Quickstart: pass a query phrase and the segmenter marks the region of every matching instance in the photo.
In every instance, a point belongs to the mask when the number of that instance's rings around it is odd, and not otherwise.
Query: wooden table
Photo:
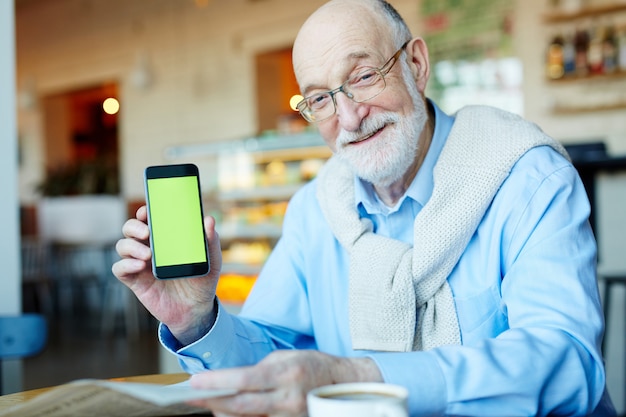
[[[158,374],[138,376],[134,376],[119,378],[112,378],[111,381],[114,381],[148,383],[153,383],[165,385],[178,383],[188,379],[189,375],[185,373],[178,373],[174,374]],[[0,411],[7,409],[10,407],[31,399],[54,388],[54,386],[44,388],[36,389],[0,396]]]

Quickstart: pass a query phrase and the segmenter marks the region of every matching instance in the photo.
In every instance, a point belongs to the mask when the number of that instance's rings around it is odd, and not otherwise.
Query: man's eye
[[[379,77],[378,73],[373,70],[369,70],[371,71],[366,71],[358,74],[350,80],[350,85],[354,87],[367,86],[375,83],[378,81]]]
[[[313,110],[321,108],[328,104],[330,100],[330,95],[328,94],[319,94],[309,98],[308,103],[309,105]]]

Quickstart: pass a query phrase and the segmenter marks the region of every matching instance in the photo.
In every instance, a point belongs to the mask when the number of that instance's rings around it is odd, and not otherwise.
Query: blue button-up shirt
[[[349,256],[331,233],[315,197],[316,180],[306,185],[291,199],[283,225],[283,234],[265,265],[239,316],[230,315],[221,307],[215,325],[205,337],[182,349],[165,326],[159,327],[162,344],[179,357],[184,368],[191,372],[256,363],[274,349],[314,349],[340,356],[369,356],[377,363],[386,382],[404,385],[410,390],[410,415],[464,415],[499,416],[560,414],[583,415],[591,413],[604,394],[605,374],[599,347],[603,331],[603,320],[595,273],[596,244],[588,222],[589,204],[582,184],[573,166],[550,147],[537,147],[528,152],[515,164],[448,279],[453,294],[461,330],[462,346],[444,346],[424,352],[390,353],[352,350],[348,319],[348,296]],[[433,169],[455,119],[435,107],[436,119],[435,134],[422,166],[403,198],[392,208],[386,207],[377,197],[370,185],[355,179],[355,205],[362,216],[372,220],[376,233],[413,244],[413,220],[431,196],[433,187]],[[597,415],[611,415],[610,401],[605,396]]]

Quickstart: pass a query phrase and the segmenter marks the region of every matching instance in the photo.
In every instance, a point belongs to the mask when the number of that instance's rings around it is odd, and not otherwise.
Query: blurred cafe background
[[[200,166],[205,212],[216,217],[224,251],[223,275],[218,292],[235,312],[246,297],[265,258],[280,235],[282,217],[291,194],[315,174],[329,154],[314,126],[307,125],[289,104],[299,91],[291,70],[291,45],[301,23],[324,1],[260,0],[0,0],[0,265],[0,316],[34,311],[47,317],[49,334],[45,350],[35,357],[1,362],[4,393],[58,384],[79,378],[108,378],[122,375],[179,372],[179,366],[161,350],[156,337],[156,324],[110,272],[122,224],[143,202],[143,169],[149,165],[192,162]],[[491,104],[522,115],[568,146],[593,202],[592,224],[599,243],[600,286],[607,315],[605,350],[609,389],[620,413],[626,409],[626,311],[626,251],[626,0],[391,0],[414,32],[428,40],[432,69],[428,94],[450,113],[467,104]]]

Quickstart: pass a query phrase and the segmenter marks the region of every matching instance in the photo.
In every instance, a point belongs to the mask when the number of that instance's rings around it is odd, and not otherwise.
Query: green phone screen
[[[148,179],[147,184],[149,199],[152,240],[155,266],[159,267],[206,262],[205,241],[200,198],[197,177],[192,176]]]

